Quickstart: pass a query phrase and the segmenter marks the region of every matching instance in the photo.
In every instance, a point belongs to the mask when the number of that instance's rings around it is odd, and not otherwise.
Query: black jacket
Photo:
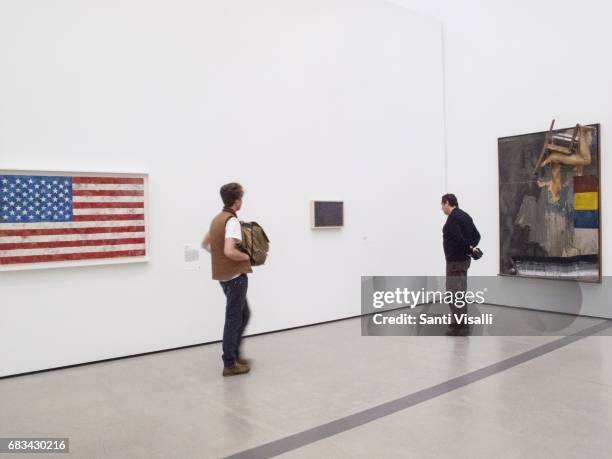
[[[443,245],[445,256],[447,261],[464,261],[468,259],[471,252],[470,246],[476,247],[480,240],[480,234],[475,226],[471,217],[465,212],[457,207],[448,215],[447,220],[443,228]]]

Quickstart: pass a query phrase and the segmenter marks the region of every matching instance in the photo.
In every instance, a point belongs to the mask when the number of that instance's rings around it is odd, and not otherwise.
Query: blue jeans
[[[226,297],[226,310],[222,349],[223,353],[222,358],[226,369],[232,367],[240,356],[240,348],[242,336],[250,318],[250,311],[246,297],[248,286],[248,278],[246,274],[241,275],[228,281],[221,281],[220,283]]]

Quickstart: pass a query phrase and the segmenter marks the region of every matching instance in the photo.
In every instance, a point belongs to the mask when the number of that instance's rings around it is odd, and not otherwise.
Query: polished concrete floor
[[[71,454],[51,457],[98,458],[214,458],[235,455],[239,457],[266,457],[265,445],[367,410],[424,390],[560,340],[555,336],[537,337],[361,337],[359,318],[246,339],[245,353],[256,360],[250,375],[222,379],[218,344],[80,367],[0,380],[0,436],[70,437]],[[281,458],[612,458],[612,336],[586,336],[502,371],[495,371],[476,381],[436,395],[424,401],[326,437],[324,428],[310,440],[285,449]],[[584,327],[603,321],[585,318]],[[22,454],[0,456],[24,458]]]

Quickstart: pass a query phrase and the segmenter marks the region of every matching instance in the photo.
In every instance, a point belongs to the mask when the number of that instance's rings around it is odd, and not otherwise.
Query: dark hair
[[[442,204],[448,203],[450,206],[454,207],[458,207],[458,201],[455,195],[450,193],[448,194],[443,195],[441,200]]]
[[[244,193],[242,186],[239,183],[234,182],[223,185],[220,189],[220,195],[223,202],[224,206],[229,207],[233,206],[236,200],[241,199]]]

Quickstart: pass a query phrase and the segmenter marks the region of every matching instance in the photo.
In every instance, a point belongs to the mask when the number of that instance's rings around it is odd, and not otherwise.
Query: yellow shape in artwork
[[[579,210],[598,210],[598,192],[580,192],[574,194],[574,209]]]

